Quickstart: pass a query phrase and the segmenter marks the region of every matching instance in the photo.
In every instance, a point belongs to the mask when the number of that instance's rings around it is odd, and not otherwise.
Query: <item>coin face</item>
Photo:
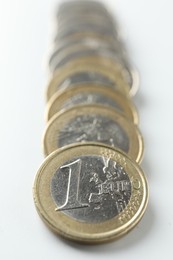
[[[143,152],[143,143],[141,135],[139,131],[135,125],[128,120],[120,113],[115,112],[115,110],[108,107],[104,107],[101,105],[81,105],[73,107],[61,113],[58,113],[52,117],[52,118],[49,122],[45,131],[43,142],[44,144],[44,152],[46,156],[58,148],[62,147],[69,144],[80,142],[88,142],[92,141],[106,144],[120,149],[128,154],[132,158],[137,162],[141,161]]]
[[[118,64],[114,64],[112,68],[110,62],[108,65],[104,64],[100,65],[98,61],[91,60],[87,60],[83,59],[84,60],[70,62],[70,63],[56,71],[56,72],[51,79],[48,85],[47,92],[47,100],[49,100],[52,95],[57,92],[59,88],[64,89],[73,85],[86,82],[95,83],[101,86],[106,85],[106,86],[122,93],[123,95],[128,96],[129,94],[129,86],[122,76],[122,71]]]
[[[58,169],[56,173],[53,177],[51,183],[51,194],[57,206],[57,210],[63,210],[65,214],[73,218],[82,222],[97,223],[105,221],[110,219],[118,215],[125,208],[129,201],[131,196],[131,185],[129,177],[120,164],[115,163],[112,159],[108,159],[95,155],[86,155],[73,158],[73,159],[66,162]],[[72,196],[75,194],[69,194],[69,199],[67,203],[64,199],[67,193],[68,181],[67,175],[70,168],[77,172],[80,168],[80,189],[78,192],[78,197],[77,201],[73,201]],[[111,194],[111,184],[112,186],[112,192],[114,189],[119,190],[120,188],[120,194]],[[71,184],[73,187],[71,191],[74,189],[77,183],[74,177]],[[121,198],[122,200],[122,204],[117,201]],[[97,211],[97,215],[95,217],[95,210]],[[110,194],[109,191],[109,186],[110,188]]]
[[[139,119],[138,118],[138,114],[132,102],[121,94],[110,89],[109,91],[106,87],[101,87],[95,84],[95,85],[90,83],[86,83],[84,84],[79,84],[79,86],[71,87],[71,89],[61,91],[57,91],[57,93],[53,95],[51,99],[49,101],[46,110],[46,119],[47,121],[55,114],[63,109],[66,109],[76,105],[89,104],[102,104],[102,106],[109,106],[122,113],[130,120],[136,124],[138,124]],[[83,76],[82,79],[84,78]]]
[[[147,204],[148,196],[148,192],[146,180],[142,171],[138,165],[130,160],[126,155],[119,151],[100,144],[89,143],[67,146],[62,149],[57,150],[48,157],[40,168],[37,174],[34,185],[34,201],[39,214],[44,221],[53,231],[66,238],[77,241],[88,243],[97,243],[115,239],[125,234],[135,226],[139,221],[144,213]]]

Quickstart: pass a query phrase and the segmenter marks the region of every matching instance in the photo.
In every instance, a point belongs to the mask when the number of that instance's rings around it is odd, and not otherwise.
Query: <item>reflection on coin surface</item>
[[[95,84],[90,83],[87,83],[83,84],[79,84],[78,86],[74,86],[72,85],[67,91],[66,89],[62,91],[57,91],[57,93],[53,95],[51,99],[49,100],[46,111],[46,119],[47,121],[55,114],[63,109],[66,109],[76,105],[89,104],[102,104],[102,106],[110,106],[116,110],[117,111],[121,112],[130,120],[136,124],[138,124],[139,121],[138,116],[136,109],[131,101],[131,100],[126,97],[124,97],[121,93],[109,89],[109,91],[106,87],[101,87]]]
[[[72,240],[89,243],[97,243],[115,239],[125,234],[137,224],[144,213],[147,204],[148,196],[148,192],[146,180],[142,171],[138,165],[130,160],[126,155],[119,151],[101,144],[89,143],[69,146],[55,151],[44,161],[37,174],[34,186],[34,196],[35,204],[39,214],[46,224],[54,231],[60,235]]]
[[[62,147],[69,144],[81,142],[90,142],[90,141],[103,143],[120,149],[128,154],[132,158],[139,163],[141,161],[143,152],[143,144],[142,137],[139,131],[135,125],[125,118],[122,114],[117,112],[113,109],[109,107],[104,107],[101,105],[80,105],[71,108],[61,113],[58,113],[53,116],[49,122],[45,131],[43,142],[44,142],[44,152],[46,156],[58,148]]]

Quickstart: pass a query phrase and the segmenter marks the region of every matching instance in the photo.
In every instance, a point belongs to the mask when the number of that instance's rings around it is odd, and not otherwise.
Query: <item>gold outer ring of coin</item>
[[[109,118],[115,122],[120,125],[125,132],[128,137],[129,143],[129,147],[128,156],[138,163],[142,161],[144,149],[144,145],[142,136],[137,126],[130,122],[121,112],[116,112],[113,108],[109,107],[104,107],[101,105],[95,104],[93,105],[77,105],[64,111],[55,114],[49,121],[46,127],[45,131],[43,135],[43,148],[45,156],[49,155],[52,152],[58,148],[58,140],[62,129],[66,125],[74,118],[78,116],[87,115],[92,115],[94,114],[103,116]]]
[[[111,147],[95,143],[88,143],[84,144],[71,145],[55,151],[46,158],[37,173],[34,184],[33,193],[35,205],[38,212],[41,218],[50,229],[62,237],[82,243],[88,243],[93,244],[111,241],[119,238],[128,233],[131,229],[135,227],[141,219],[146,209],[148,201],[148,185],[142,169],[134,162],[129,159],[124,153]],[[109,220],[99,223],[94,223],[81,222],[66,215],[61,211],[56,211],[57,206],[52,198],[50,188],[50,182],[56,171],[59,168],[67,161],[72,160],[73,158],[82,156],[85,155],[95,155],[112,159],[121,165],[128,175],[131,182],[132,190],[130,200],[125,209],[116,216]]]
[[[45,117],[47,122],[53,115],[62,110],[66,110],[68,108],[63,107],[65,101],[69,100],[73,97],[79,94],[88,93],[92,94],[93,93],[97,93],[102,95],[114,102],[122,109],[123,114],[135,124],[139,124],[139,116],[136,109],[134,105],[129,98],[126,97],[117,91],[114,91],[110,89],[108,90],[105,85],[104,87],[100,86],[88,83],[89,84],[81,84],[77,86],[72,87],[66,90],[60,90],[55,93],[51,98],[48,103],[46,109],[46,113]],[[104,104],[103,106],[112,106],[110,105]],[[119,111],[117,108],[117,112]],[[116,106],[115,109],[116,111]]]
[[[123,95],[128,96],[129,96],[129,87],[126,81],[124,79],[123,80],[121,67],[117,63],[112,69],[111,67],[106,65],[107,64],[99,64],[100,59],[96,59],[96,60],[92,59],[91,61],[88,59],[79,59],[81,60],[76,60],[69,63],[65,66],[57,70],[53,75],[48,85],[46,93],[47,101],[50,99],[53,94],[57,92],[59,86],[62,82],[70,76],[81,72],[92,72],[98,73],[106,77],[113,82],[115,82],[115,90],[120,91]],[[109,88],[109,86],[106,87]]]

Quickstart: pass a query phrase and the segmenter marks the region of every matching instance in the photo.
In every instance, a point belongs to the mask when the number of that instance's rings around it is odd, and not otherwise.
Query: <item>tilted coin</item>
[[[62,54],[60,53],[70,47],[77,46],[80,44],[82,45],[80,46],[85,46],[89,48],[106,49],[111,49],[116,52],[119,52],[121,55],[126,57],[127,55],[125,48],[121,43],[117,41],[113,43],[113,42],[104,41],[103,39],[93,38],[85,37],[87,38],[84,38],[76,40],[75,39],[70,41],[60,41],[56,44],[53,45],[50,50],[49,66],[51,67],[51,64],[54,63],[54,59],[55,59],[57,55]]]
[[[111,59],[116,59],[116,61],[122,64],[124,64],[123,66],[124,68],[128,66],[127,58],[127,54],[125,54],[125,51],[121,48],[119,43],[115,44],[114,46],[109,44],[103,44],[103,42],[102,41],[98,42],[92,41],[86,41],[80,42],[78,41],[71,45],[69,41],[64,47],[59,50],[55,50],[52,55],[49,62],[50,70],[53,71],[59,67],[63,66],[68,62],[79,57],[94,55],[98,54],[99,56],[100,52],[102,56],[105,56],[110,57],[111,55]]]
[[[43,143],[44,153],[46,156],[58,148],[65,146],[69,144],[80,142],[90,142],[90,141],[103,143],[120,149],[126,153],[134,160],[141,163],[143,152],[143,140],[141,135],[137,127],[119,112],[117,112],[112,108],[96,104],[94,105],[81,105],[75,106],[64,111],[56,114],[50,119],[47,125],[44,135],[43,139]]]
[[[113,148],[99,144],[89,143],[69,146],[57,150],[47,157],[38,171],[35,180],[33,192],[35,204],[37,210],[40,216],[47,226],[62,237],[72,240],[85,243],[100,243],[116,239],[129,232],[141,219],[145,211],[148,200],[148,186],[143,172],[139,166],[131,160],[123,153]]]
[[[73,87],[70,89],[61,91],[57,91],[48,102],[46,110],[46,119],[47,121],[55,114],[60,111],[60,110],[69,108],[76,105],[83,104],[102,104],[102,106],[110,106],[116,110],[117,112],[119,111],[122,113],[129,119],[136,124],[138,124],[138,114],[132,102],[126,97],[116,91],[110,90],[112,89],[109,90],[105,87],[100,87],[100,86],[89,83],[90,84],[85,84]]]
[[[75,61],[79,61],[82,59],[80,58],[85,58],[99,59],[98,65],[102,65],[102,60],[104,66],[104,59],[108,60],[109,59],[111,64],[113,67],[111,68],[114,68],[115,64],[117,65],[117,64],[121,66],[122,68],[122,75],[125,80],[129,86],[129,89],[133,88],[133,74],[130,67],[122,60],[116,55],[114,55],[114,53],[107,50],[102,51],[98,50],[94,50],[90,49],[89,51],[88,49],[86,50],[78,51],[70,53],[68,55],[61,53],[61,55],[58,55],[57,60],[55,57],[54,63],[51,68],[53,73],[55,73],[57,69],[58,69],[67,65],[70,63],[74,63]]]
[[[91,64],[97,66],[97,67],[102,66],[106,67],[108,70],[112,71],[113,74],[116,74],[116,78],[118,81],[118,85],[122,86],[125,82],[126,88],[128,88],[128,95],[133,96],[135,95],[139,87],[139,76],[138,72],[135,68],[130,65],[130,67],[129,68],[125,68],[121,65],[123,64],[118,63],[114,60],[108,57],[99,55],[89,55],[91,56],[87,56],[79,57],[68,62],[64,67],[65,69],[71,67],[71,66],[75,67],[80,64],[86,64],[84,65]],[[55,72],[51,75],[55,75],[53,74],[56,73],[56,69],[55,67]]]
[[[80,47],[72,49],[74,50],[73,52],[70,48],[68,51],[61,52],[61,54],[56,57],[54,61],[54,68],[52,65],[53,69],[53,73],[54,72],[58,69],[66,65],[71,62],[74,62],[74,60],[77,60],[83,57],[90,57],[95,58],[99,57],[103,58],[110,59],[112,63],[120,65],[125,73],[124,77],[127,82],[130,85],[128,86],[132,86],[132,76],[131,69],[127,61],[124,56],[122,56],[119,54],[115,52],[108,49],[101,49],[84,47],[79,49],[79,48]],[[101,65],[101,61],[100,59],[100,63]]]
[[[79,61],[75,62],[75,61],[72,62],[66,66],[56,71],[56,72],[51,79],[48,85],[47,91],[46,96],[47,94],[47,100],[49,100],[52,95],[57,92],[58,89],[66,89],[76,84],[89,83],[99,84],[101,86],[103,85],[109,88],[119,91],[124,95],[128,96],[129,94],[129,87],[125,80],[124,79],[123,80],[121,67],[117,64],[112,68],[103,64],[103,65],[96,64],[96,61],[94,64],[94,60],[90,62],[85,62],[85,60],[81,60],[81,62]]]

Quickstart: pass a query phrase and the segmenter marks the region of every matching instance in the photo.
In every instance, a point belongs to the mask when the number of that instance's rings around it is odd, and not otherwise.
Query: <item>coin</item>
[[[122,55],[126,57],[127,55],[125,49],[125,47],[118,41],[114,42],[114,43],[106,41],[102,40],[104,39],[91,38],[88,37],[76,40],[64,41],[60,41],[51,48],[50,56],[49,61],[50,67],[53,60],[53,59],[63,51],[64,51],[70,47],[79,46],[77,45],[81,44],[81,46],[85,46],[89,48],[106,49],[110,49],[116,52],[118,52]]]
[[[66,65],[71,62],[74,62],[74,60],[77,60],[81,58],[82,57],[90,57],[95,58],[99,57],[103,58],[110,59],[112,63],[117,64],[118,64],[122,67],[124,72],[125,72],[125,79],[129,85],[130,87],[132,84],[132,75],[130,67],[127,61],[124,56],[122,56],[119,54],[115,52],[108,49],[101,49],[84,47],[79,49],[79,48],[77,45],[73,50],[71,49],[61,52],[61,55],[59,55],[55,58],[52,71],[54,72],[58,69]],[[100,59],[100,64],[102,63]]]
[[[62,147],[69,144],[80,142],[90,142],[90,141],[103,143],[111,146],[116,147],[127,153],[131,158],[139,163],[142,159],[143,151],[143,140],[141,135],[137,127],[119,112],[117,112],[113,109],[109,107],[93,104],[95,105],[81,105],[75,106],[64,111],[56,114],[50,119],[45,130],[43,138],[43,144],[44,152],[45,156],[46,156],[58,148]]]
[[[128,118],[136,124],[138,124],[139,118],[138,119],[138,114],[135,107],[131,101],[126,97],[125,97],[116,91],[106,89],[106,86],[101,88],[101,87],[90,83],[89,84],[85,84],[73,87],[67,90],[59,91],[52,96],[47,105],[46,112],[46,119],[47,121],[55,114],[60,111],[60,110],[69,108],[75,105],[84,104],[102,104],[102,106],[110,106],[113,108],[118,112],[119,111],[123,113]]]
[[[71,86],[75,84],[80,84],[88,82],[93,83],[95,83],[99,85],[105,85],[109,88],[119,91],[124,95],[128,96],[129,94],[129,87],[128,85],[122,77],[122,72],[121,67],[117,64],[112,68],[108,66],[96,64],[96,61],[94,65],[94,60],[91,60],[91,62],[85,62],[85,59],[76,62],[74,61],[69,64],[66,66],[56,71],[56,72],[52,77],[48,85],[47,90],[46,96],[48,101],[54,93],[56,93],[59,88],[64,89]]]
[[[80,64],[82,65],[83,64],[87,65],[90,64],[94,65],[94,63],[96,67],[102,66],[106,67],[109,71],[113,71],[112,73],[117,75],[116,78],[116,82],[118,79],[118,85],[122,85],[121,86],[125,84],[128,89],[128,95],[133,96],[135,95],[139,87],[139,76],[138,72],[135,68],[130,65],[130,67],[129,68],[125,68],[121,65],[123,64],[118,63],[114,60],[109,58],[110,57],[105,57],[98,55],[90,55],[92,56],[78,57],[78,58],[68,62],[64,67],[66,70],[67,66],[68,68],[72,66],[75,67]],[[56,73],[56,69],[55,72],[51,75],[55,75],[53,74]],[[118,76],[117,74],[118,72]]]
[[[69,44],[72,42],[71,41],[59,50],[55,49],[55,50],[50,58],[49,66],[51,71],[54,71],[59,67],[63,66],[68,62],[79,57],[88,56],[92,55],[102,54],[102,56],[106,56],[110,57],[110,55],[115,59],[122,64],[124,64],[124,67],[127,67],[128,62],[127,61],[127,56],[124,51],[120,46],[118,42],[112,46],[109,44],[103,44],[103,41],[95,42],[97,41],[82,41],[84,42],[75,41],[74,44]]]
[[[69,146],[57,150],[47,157],[38,171],[35,179],[33,193],[36,208],[40,216],[47,226],[64,238],[85,243],[100,243],[116,239],[129,232],[141,219],[145,211],[148,200],[148,187],[146,179],[143,172],[139,166],[131,160],[122,152],[100,144],[90,143],[86,144],[80,144]]]

